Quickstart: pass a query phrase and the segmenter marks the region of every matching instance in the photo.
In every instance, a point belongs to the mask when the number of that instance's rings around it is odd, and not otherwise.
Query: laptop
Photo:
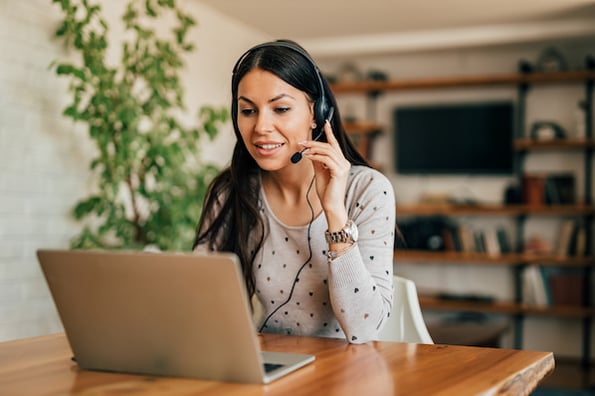
[[[246,383],[268,383],[310,363],[316,358],[312,355],[261,351],[256,330],[252,320],[245,286],[237,255],[222,253],[206,255],[167,253],[54,250],[38,250],[37,255],[77,364],[83,369],[191,378]]]

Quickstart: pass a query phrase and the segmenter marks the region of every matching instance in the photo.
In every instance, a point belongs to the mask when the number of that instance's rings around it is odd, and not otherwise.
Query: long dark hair
[[[309,99],[314,101],[321,96],[318,70],[305,50],[293,41],[281,40],[256,47],[243,55],[234,68],[232,79],[232,88],[231,113],[236,141],[230,166],[214,179],[210,186],[206,196],[193,248],[200,244],[206,244],[209,250],[233,252],[239,257],[249,296],[253,296],[255,285],[252,270],[254,258],[263,243],[264,235],[264,223],[260,213],[259,193],[260,189],[258,174],[260,170],[256,162],[249,153],[241,137],[237,123],[238,109],[238,85],[245,74],[256,68],[272,73],[294,87],[306,93]],[[332,130],[346,159],[353,165],[367,165],[366,161],[355,148],[348,136],[342,123],[336,100],[326,80],[320,75],[326,101],[336,110],[331,122]],[[328,141],[323,133],[319,141]],[[278,45],[279,41],[289,45]]]

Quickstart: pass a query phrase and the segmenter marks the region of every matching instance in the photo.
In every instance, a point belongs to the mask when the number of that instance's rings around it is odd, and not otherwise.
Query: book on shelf
[[[474,247],[473,252],[483,253],[487,252],[487,242],[485,237],[485,233],[481,230],[473,230]]]
[[[513,250],[508,238],[507,234],[504,228],[502,227],[498,227],[496,231],[496,234],[501,253],[509,253]]]
[[[580,257],[584,257],[586,252],[586,228],[584,223],[579,220],[566,219],[562,223],[558,237],[555,254],[560,257],[566,257],[571,256]]]
[[[540,174],[524,174],[522,178],[522,195],[524,203],[531,205],[543,205],[545,202],[545,176]]]
[[[578,306],[582,306],[583,298],[583,290],[584,278],[578,271],[559,270],[557,271],[552,271],[548,277],[548,286],[551,291],[552,301],[552,305]]]
[[[444,247],[446,251],[455,251],[459,252],[462,250],[461,246],[461,242],[456,227],[448,226],[450,227],[445,227],[442,231],[442,238],[444,242]]]
[[[522,180],[522,187],[523,201],[529,205],[569,205],[577,203],[576,192],[575,178],[574,174],[570,173],[538,174],[524,174]]]
[[[576,233],[576,237],[573,254],[578,257],[584,257],[586,253],[586,231],[585,226],[581,224],[577,228]]]
[[[584,285],[584,277],[580,270],[574,269],[565,269],[553,267],[536,265],[534,264],[524,268],[521,274],[522,296],[522,302],[529,305],[542,306],[582,306]]]
[[[512,251],[508,237],[503,227],[480,229],[476,229],[468,224],[462,223],[460,224],[451,224],[443,229],[441,235],[444,245],[444,250],[449,251],[463,252],[484,253],[491,255],[498,255],[504,253],[509,253]]]
[[[457,228],[456,233],[460,242],[460,252],[470,252],[474,251],[474,246],[475,242],[473,238],[473,233],[469,226],[465,224],[459,224]]]
[[[452,221],[431,219],[424,222],[410,221],[397,224],[404,237],[404,242],[397,239],[395,246],[401,249],[405,249],[473,253],[484,253],[491,256],[496,256],[514,251],[504,226],[478,228],[467,222],[456,222]],[[437,240],[441,242],[432,244],[428,242]]]
[[[501,255],[502,251],[496,230],[492,228],[487,228],[483,233],[484,238],[485,242],[485,252],[489,255]]]
[[[572,174],[564,173],[566,174],[552,174],[545,177],[544,183],[546,203],[552,205],[561,205],[574,204],[577,202],[576,197],[575,176]]]
[[[527,305],[546,306],[551,305],[551,293],[547,290],[549,289],[546,285],[545,275],[540,267],[536,265],[530,265],[523,269],[521,276],[522,282],[522,302]]]
[[[567,219],[562,222],[556,245],[555,254],[561,257],[566,257],[570,249],[570,245],[574,228],[574,221],[570,219]]]

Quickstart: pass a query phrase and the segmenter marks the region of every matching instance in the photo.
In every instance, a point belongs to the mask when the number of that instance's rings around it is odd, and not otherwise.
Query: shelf
[[[471,252],[400,250],[394,251],[394,260],[397,264],[410,263],[414,265],[465,266],[474,265],[478,267],[497,266],[514,274],[514,297],[510,296],[511,301],[486,301],[481,299],[470,301],[459,299],[448,300],[436,295],[420,295],[420,305],[424,311],[444,311],[507,315],[514,320],[514,348],[522,348],[524,335],[523,320],[529,316],[582,319],[582,362],[590,361],[591,346],[591,318],[595,316],[595,308],[576,306],[552,306],[542,307],[517,303],[522,297],[523,272],[526,266],[535,265],[565,269],[576,269],[583,276],[591,276],[591,268],[595,268],[595,258],[592,253],[591,232],[587,232],[589,257],[561,257],[553,255],[514,253],[492,254]],[[528,88],[533,85],[571,84],[585,87],[585,135],[590,138],[570,138],[545,140],[536,140],[527,138],[515,139],[511,148],[515,161],[515,173],[510,175],[521,186],[525,170],[523,162],[528,152],[538,152],[559,151],[565,154],[581,154],[585,163],[583,190],[588,192],[584,201],[591,203],[592,180],[591,169],[595,140],[592,136],[593,89],[595,78],[595,70],[575,71],[489,74],[470,76],[454,76],[430,78],[396,79],[385,81],[362,81],[331,84],[331,88],[335,94],[365,94],[369,110],[377,110],[377,101],[383,92],[405,92],[454,88],[465,89],[476,87],[500,87],[517,89],[517,100],[515,104],[520,122],[524,121]],[[595,212],[595,205],[582,203],[561,205],[484,203],[471,200],[458,201],[438,198],[419,203],[396,205],[396,218],[442,216],[455,221],[457,217],[509,217],[516,226],[516,240],[512,245],[521,247],[524,243],[526,218],[530,216],[561,218],[583,218],[586,229],[592,229]],[[374,122],[346,123],[346,129],[355,141],[364,142],[372,139],[383,129]],[[591,296],[591,282],[589,277],[584,283],[586,289],[583,294]],[[369,146],[364,146],[362,152],[369,154]]]
[[[517,314],[520,314],[521,310],[520,305],[510,302],[475,302],[455,300],[447,300],[441,299],[431,296],[426,296],[420,295],[419,300],[422,310],[451,311],[461,311],[483,313]]]
[[[395,250],[394,257],[395,262],[414,262],[420,264],[430,264],[451,263],[476,265],[478,264],[504,266],[512,266],[532,264],[538,264],[544,266],[569,267],[595,267],[595,259],[592,257],[563,257],[548,255],[524,254],[514,253],[494,255],[490,255],[485,253],[467,252],[410,250]]]
[[[445,300],[430,296],[420,296],[419,300],[422,310],[441,311],[459,311],[496,314],[519,315],[523,314],[537,316],[553,316],[569,318],[587,318],[595,316],[595,309],[591,307],[567,306],[548,306],[544,307],[519,304],[512,302],[499,301],[495,302],[477,302],[463,301]]]
[[[368,135],[373,134],[380,133],[382,129],[381,125],[377,123],[368,121],[353,121],[349,122],[345,122],[344,125],[345,129],[349,135]]]
[[[574,205],[513,205],[491,204],[463,205],[446,204],[404,204],[396,206],[397,217],[402,216],[433,216],[437,215],[448,216],[518,216],[529,215],[552,216],[576,216],[591,215],[595,214],[595,206],[582,204]]]
[[[549,306],[545,307],[522,305],[521,308],[522,313],[535,316],[546,316],[548,317],[553,316],[571,318],[587,318],[595,316],[595,309],[591,307],[569,306]]]
[[[514,142],[514,149],[518,151],[541,150],[563,150],[586,149],[593,149],[595,145],[594,139],[580,138],[554,139],[548,140],[536,140],[526,138],[528,139],[516,139]]]
[[[331,85],[331,88],[335,94],[342,93],[373,93],[385,91],[415,90],[424,89],[459,87],[488,86],[523,84],[541,84],[571,82],[581,82],[595,79],[595,71],[575,71],[521,74],[517,73],[484,75],[472,76],[458,76],[434,78],[427,78],[381,81],[367,81],[336,83]]]

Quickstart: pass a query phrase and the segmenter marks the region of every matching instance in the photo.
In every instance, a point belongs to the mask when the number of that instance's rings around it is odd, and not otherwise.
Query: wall
[[[93,177],[86,168],[94,151],[83,127],[74,125],[60,114],[69,101],[66,81],[57,77],[48,67],[51,61],[71,56],[53,36],[60,19],[59,7],[48,0],[30,0],[21,2],[0,1],[0,341],[45,334],[62,330],[34,253],[39,248],[66,248],[80,227],[69,214],[74,203],[88,194],[93,185]],[[229,105],[228,86],[234,62],[244,50],[255,43],[270,39],[262,33],[242,25],[194,1],[182,1],[181,5],[192,13],[199,23],[191,35],[198,49],[187,58],[187,68],[184,74],[188,109],[196,109],[200,104]],[[223,165],[230,156],[234,138],[230,127],[205,150],[204,159]],[[124,2],[104,1],[103,6],[110,21],[119,21]],[[112,41],[117,41],[118,29],[114,27]]]
[[[465,88],[433,89],[384,93],[378,98],[376,110],[371,115],[364,94],[344,94],[338,96],[343,117],[350,115],[360,119],[375,118],[384,128],[384,134],[375,142],[373,159],[384,166],[384,171],[393,183],[398,203],[415,203],[425,194],[444,194],[457,199],[470,199],[492,203],[502,202],[505,187],[515,179],[511,177],[447,176],[405,176],[396,174],[394,170],[392,111],[397,105],[452,102],[468,102],[498,99],[516,100],[516,87]],[[316,57],[324,74],[336,75],[346,63],[352,63],[364,74],[371,70],[383,70],[393,79],[399,79],[516,72],[519,59],[535,62],[544,48],[554,44],[564,55],[571,67],[582,68],[586,54],[595,55],[595,38],[583,40],[461,48],[442,50],[401,52],[393,54],[350,57]],[[508,268],[495,266],[417,265],[399,262],[395,266],[395,273],[415,280],[419,289],[489,294],[501,299],[511,299],[514,293],[512,271]],[[527,129],[535,120],[546,119],[556,120],[568,133],[574,133],[577,103],[584,95],[584,86],[578,84],[570,86],[555,85],[530,89],[526,117]],[[524,348],[550,350],[561,356],[581,356],[581,324],[579,320],[566,320],[529,318],[525,323]],[[530,154],[525,167],[530,171],[553,171],[568,170],[578,175],[579,196],[583,195],[582,185],[583,175],[582,163],[580,154]],[[558,234],[559,219],[529,219],[526,228],[527,236],[539,234],[553,243]],[[470,217],[458,219],[479,228],[503,225],[514,237],[514,224],[510,218],[479,219]],[[510,331],[504,338],[503,346],[512,347],[512,339]],[[434,320],[436,316],[426,314],[426,320]]]

